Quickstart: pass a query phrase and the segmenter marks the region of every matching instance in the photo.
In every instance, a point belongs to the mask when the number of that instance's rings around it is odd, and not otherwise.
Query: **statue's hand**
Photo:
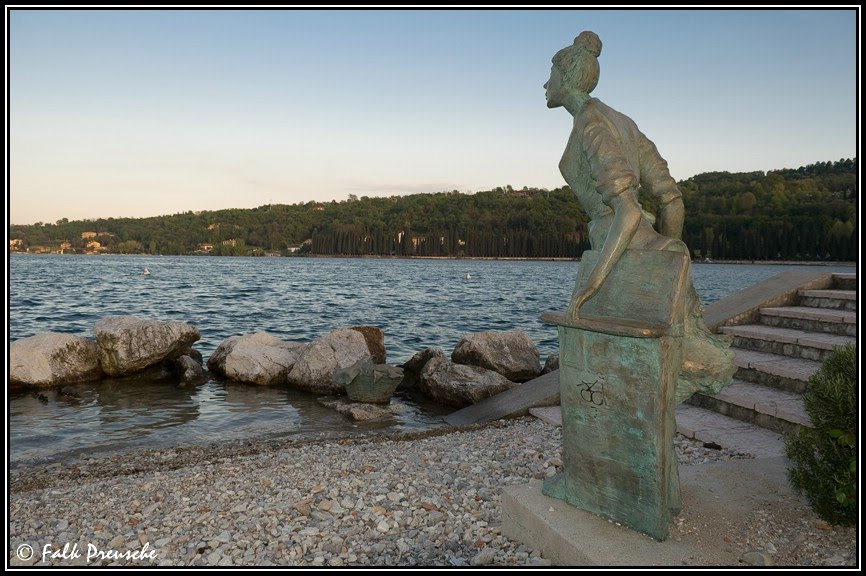
[[[579,309],[583,303],[594,295],[595,291],[589,287],[585,287],[573,297],[568,308],[567,317],[573,320],[579,320]]]
[[[579,307],[573,299],[568,307],[566,315],[568,319],[573,320],[578,320],[578,311]]]

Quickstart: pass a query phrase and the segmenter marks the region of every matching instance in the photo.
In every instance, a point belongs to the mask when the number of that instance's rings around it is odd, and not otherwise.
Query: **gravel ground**
[[[504,537],[501,533],[501,487],[553,475],[561,465],[561,429],[528,417],[458,430],[450,428],[411,434],[293,441],[239,442],[217,446],[195,446],[79,460],[59,464],[17,467],[9,471],[10,565],[159,566],[480,566],[551,565],[539,552]],[[782,512],[756,508],[724,542],[743,550],[739,565],[853,566],[857,563],[856,530],[826,525],[804,503]],[[675,444],[681,465],[699,466],[706,462],[751,456],[707,447],[679,436]],[[693,525],[686,509],[673,523],[671,537],[683,536]]]

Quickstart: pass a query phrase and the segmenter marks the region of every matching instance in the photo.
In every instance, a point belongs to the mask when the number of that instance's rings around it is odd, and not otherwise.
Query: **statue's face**
[[[549,80],[545,84],[547,104],[548,108],[555,108],[563,105],[563,90],[561,74],[556,66],[552,66]]]

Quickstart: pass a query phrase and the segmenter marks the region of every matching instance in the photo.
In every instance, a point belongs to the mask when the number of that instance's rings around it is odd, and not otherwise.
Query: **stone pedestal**
[[[681,351],[681,339],[674,336],[643,338],[607,334],[560,325],[560,377],[565,471],[545,482],[544,494],[565,500],[576,507],[607,517],[660,540],[667,538],[669,521],[679,510],[679,490],[673,439],[676,425],[674,395]]]
[[[559,326],[561,407],[563,424],[564,472],[545,481],[544,493],[663,541],[668,536],[670,519],[680,511],[680,495],[673,441],[675,430],[675,392],[682,359],[684,294],[688,275],[688,258],[679,252],[627,251],[598,294],[580,309],[580,319],[574,320],[561,314],[547,313],[542,318]],[[581,269],[591,269],[593,254],[587,253]]]

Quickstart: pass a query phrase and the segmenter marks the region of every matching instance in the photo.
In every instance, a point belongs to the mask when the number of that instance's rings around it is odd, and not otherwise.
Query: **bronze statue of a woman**
[[[550,78],[545,84],[548,108],[564,107],[574,118],[572,130],[559,166],[562,174],[590,218],[589,228],[591,248],[598,252],[598,257],[584,284],[576,288],[566,316],[576,321],[585,302],[595,296],[627,249],[676,251],[689,255],[688,247],[681,241],[684,216],[682,196],[663,159],[652,142],[640,131],[633,120],[589,95],[600,79],[598,59],[602,45],[598,35],[586,30],[576,38],[573,44],[561,50],[553,57]],[[734,369],[727,339],[710,333],[704,323],[699,298],[691,284],[686,299],[683,365],[678,380],[676,397],[678,404],[699,390],[713,394],[729,383]],[[658,219],[644,210],[638,201],[639,189],[658,199]]]

